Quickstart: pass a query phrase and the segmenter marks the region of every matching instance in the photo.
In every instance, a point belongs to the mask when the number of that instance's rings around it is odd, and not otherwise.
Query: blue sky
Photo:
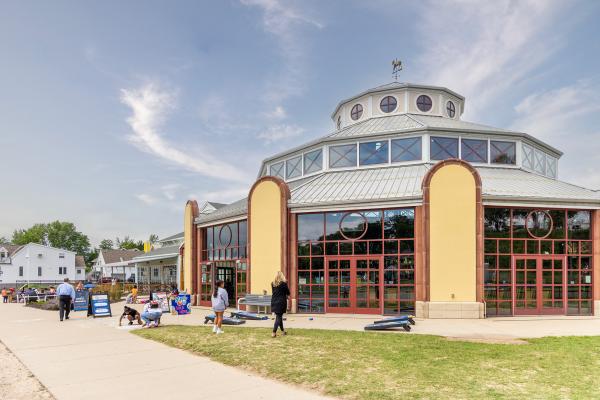
[[[566,152],[559,165],[560,179],[600,190],[600,24],[600,3],[593,1],[410,1],[279,1],[275,0],[165,1],[6,1],[0,3],[0,143],[1,149],[0,235],[9,237],[14,229],[57,219],[72,221],[96,243],[106,237],[129,235],[144,240],[151,232],[163,237],[182,230],[182,210],[187,198],[229,202],[245,196],[263,158],[332,131],[331,113],[338,101],[365,89],[392,81],[390,63],[396,56],[405,63],[401,81],[444,85],[466,96],[465,120],[529,132]]]

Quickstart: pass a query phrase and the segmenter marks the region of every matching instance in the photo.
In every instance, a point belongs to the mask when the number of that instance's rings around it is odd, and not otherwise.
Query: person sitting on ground
[[[139,312],[133,308],[124,305],[124,309],[123,313],[120,318],[119,322],[119,326],[121,326],[123,318],[125,318],[126,317],[129,322],[128,325],[133,325],[133,321],[136,320],[140,326],[141,324],[142,326],[142,321]]]
[[[51,295],[55,295],[56,293],[56,289],[52,286],[50,286],[49,290],[49,294]]]
[[[159,325],[162,314],[162,309],[160,309],[158,301],[153,300],[145,304],[141,317],[144,322],[143,327],[148,328],[156,327]]]

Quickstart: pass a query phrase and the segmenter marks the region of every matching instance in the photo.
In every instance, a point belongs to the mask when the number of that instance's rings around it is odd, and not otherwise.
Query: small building
[[[129,250],[127,249],[109,249],[105,250],[100,250],[97,258],[94,263],[93,268],[95,273],[98,278],[104,278],[117,279],[121,281],[135,281],[136,277],[136,269],[132,259],[138,255],[142,254],[142,252],[136,249]]]
[[[600,315],[600,192],[559,180],[561,151],[530,134],[463,121],[466,98],[448,88],[395,82],[370,89],[339,102],[332,113],[333,131],[328,135],[266,158],[258,168],[257,180],[248,190],[248,197],[204,213],[192,199],[186,204],[184,222],[185,239],[183,255],[182,287],[192,293],[198,304],[209,305],[214,280],[224,280],[231,299],[271,291],[270,283],[277,271],[284,272],[290,282],[292,311],[315,313],[363,313],[393,315],[412,313],[425,318],[480,318],[490,316],[536,315]]]
[[[82,257],[71,251],[33,243],[23,245],[16,245],[6,244],[0,245],[0,286],[18,286],[26,283],[37,284],[57,284],[68,278],[73,281],[85,279],[85,261],[82,267],[77,266],[77,258]]]
[[[146,253],[138,254],[132,260],[136,269],[136,283],[157,290],[161,289],[165,290],[179,287],[180,277],[180,249],[183,242],[183,232],[158,241],[156,248]]]

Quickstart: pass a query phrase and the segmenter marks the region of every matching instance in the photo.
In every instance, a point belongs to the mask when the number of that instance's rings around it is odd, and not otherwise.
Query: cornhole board
[[[249,312],[245,311],[238,310],[236,311],[231,312],[231,317],[234,318],[250,320],[268,320],[269,318],[268,316],[262,315],[262,316],[256,313]]]
[[[392,317],[383,319],[382,320],[374,321],[374,324],[378,324],[390,322],[394,322],[407,321],[412,325],[415,325],[416,323],[413,316],[400,316],[396,317]]]
[[[245,324],[246,321],[242,320],[238,318],[232,318],[227,317],[223,318],[223,324],[226,325],[238,325]],[[205,316],[205,319],[204,324],[207,324],[209,321],[214,323],[216,317],[213,313],[209,315]]]
[[[375,331],[391,330],[392,329],[401,328],[408,332],[412,329],[408,321],[399,321],[397,322],[386,322],[370,324],[364,327],[364,330]]]

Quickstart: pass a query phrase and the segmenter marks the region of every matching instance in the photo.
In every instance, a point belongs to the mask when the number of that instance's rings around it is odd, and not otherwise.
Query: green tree
[[[6,237],[2,236],[1,238],[0,236],[0,244],[8,244],[10,243]]]
[[[100,242],[99,249],[104,250],[109,250],[114,248],[114,244],[112,240],[110,239],[104,239]]]
[[[24,245],[30,243],[36,243],[44,245],[47,245],[46,234],[47,233],[46,224],[36,224],[31,227],[27,229],[16,230],[13,232],[12,243],[16,245]]]
[[[46,225],[47,240],[50,246],[64,249],[72,251],[80,255],[84,255],[90,252],[90,245],[88,237],[82,233],[78,231],[73,223],[67,222],[55,221]]]
[[[132,239],[128,236],[126,236],[122,239],[121,239],[117,237],[115,241],[118,249],[137,249],[141,251],[143,251],[144,247],[143,241],[139,240],[140,241],[136,241]]]

